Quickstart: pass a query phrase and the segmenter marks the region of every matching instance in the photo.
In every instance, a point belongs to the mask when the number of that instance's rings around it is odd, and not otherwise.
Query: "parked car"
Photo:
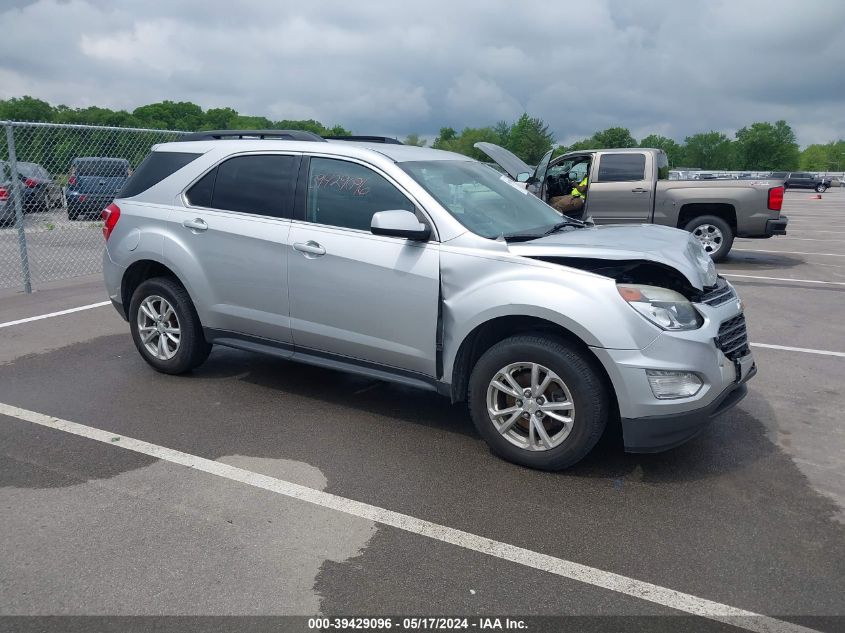
[[[822,193],[832,186],[831,178],[826,178],[820,177],[808,172],[789,172],[784,181],[784,187],[788,189],[791,188],[814,189],[817,193]]]
[[[12,185],[12,179],[11,170],[9,164],[4,161],[0,161],[0,228],[16,223],[16,214],[13,202],[14,191]]]
[[[663,226],[593,226],[560,216],[553,208],[520,190],[490,167],[459,154],[411,146],[326,141],[308,132],[290,132],[294,140],[228,139],[217,132],[187,135],[183,141],[158,145],[139,167],[117,199],[104,210],[104,277],[109,298],[128,325],[140,355],[155,371],[180,375],[204,363],[214,343],[429,390],[468,404],[473,423],[495,453],[515,462],[540,469],[562,469],[579,461],[592,449],[610,421],[620,419],[627,451],[652,452],[671,448],[693,437],[712,419],[741,400],[756,369],[748,343],[742,305],[732,285],[720,276],[698,240],[683,231]],[[280,432],[284,433],[285,412],[280,410]],[[331,390],[330,373],[322,386]]]
[[[774,235],[785,235],[788,219],[780,214],[784,190],[780,184],[766,181],[720,180],[669,180],[668,157],[661,149],[625,149],[587,150],[567,153],[552,159],[549,151],[534,170],[509,151],[493,143],[479,142],[474,145],[500,164],[515,181],[524,183],[530,192],[546,201],[569,192],[579,180],[569,175],[578,165],[589,174],[583,217],[589,217],[596,223],[653,223],[684,229],[692,233],[714,260],[719,261],[728,255],[735,237],[768,238]]]
[[[24,212],[40,211],[62,206],[63,202],[61,189],[46,169],[37,163],[23,162],[18,162],[17,167]],[[8,162],[0,161],[4,164],[3,172],[9,175],[9,186],[11,186],[11,166]]]
[[[65,192],[67,203],[67,215],[70,220],[85,218],[99,217],[103,208],[112,202],[131,174],[129,161],[121,158],[87,157],[79,157],[72,160],[68,176],[68,182]]]
[[[63,197],[61,188],[47,169],[37,163],[27,162],[17,162],[17,169],[19,178],[24,186],[24,197],[26,209],[30,211],[44,211],[63,207]]]

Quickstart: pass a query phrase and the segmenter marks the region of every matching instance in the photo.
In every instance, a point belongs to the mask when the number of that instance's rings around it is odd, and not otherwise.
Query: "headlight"
[[[619,293],[630,305],[647,319],[662,329],[675,331],[696,329],[702,325],[703,321],[702,317],[689,301],[681,294],[668,289],[653,286],[634,284],[621,284],[616,286]]]

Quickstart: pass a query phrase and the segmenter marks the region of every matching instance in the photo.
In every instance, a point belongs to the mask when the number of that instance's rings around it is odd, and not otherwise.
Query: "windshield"
[[[50,175],[44,167],[34,163],[21,162],[17,163],[18,173],[22,176],[29,178],[50,179]]]
[[[507,179],[486,165],[474,161],[442,160],[406,162],[398,164],[465,227],[476,234],[492,239],[530,233],[539,236],[562,220],[563,216],[534,196],[510,184]]]

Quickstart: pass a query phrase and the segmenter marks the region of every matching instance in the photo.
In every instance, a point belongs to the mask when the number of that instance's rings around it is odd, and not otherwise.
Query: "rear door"
[[[428,222],[406,192],[384,174],[367,165],[350,160],[313,156],[303,168],[298,187],[297,218],[290,229],[289,278],[291,305],[291,324],[296,352],[313,355],[323,353],[384,365],[428,376],[436,375],[436,336],[439,294],[439,245],[436,241],[418,242],[396,237],[372,235],[369,228],[372,216],[377,211],[403,209],[416,212],[422,220]]]
[[[790,178],[790,187],[811,188],[815,186],[814,180],[811,173],[800,172],[798,173],[793,173]]]
[[[165,254],[171,258],[186,257],[190,261],[183,267],[200,266],[203,279],[197,281],[195,301],[201,303],[204,327],[257,337],[282,343],[281,347],[292,354],[287,279],[287,243],[300,155],[268,153],[235,155],[224,160],[190,186],[185,194],[186,207],[175,207],[169,219],[174,243],[165,242]]]
[[[645,152],[598,153],[593,162],[592,173],[586,198],[584,217],[591,217],[597,223],[607,224],[616,223],[642,223],[650,221],[653,208],[654,194],[654,179],[653,168]]]

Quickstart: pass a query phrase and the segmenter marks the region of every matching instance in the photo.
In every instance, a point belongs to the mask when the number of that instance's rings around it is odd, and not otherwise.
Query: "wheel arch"
[[[146,280],[156,277],[168,277],[173,279],[185,288],[190,297],[191,293],[181,278],[167,265],[155,259],[141,259],[132,263],[124,272],[121,279],[121,300],[125,317],[128,318],[129,307],[132,296],[137,288]]]
[[[686,225],[693,220],[698,217],[710,215],[723,219],[731,228],[736,235],[737,229],[737,214],[734,206],[727,203],[706,203],[695,202],[684,204],[680,209],[676,228],[685,229]]]
[[[513,335],[531,333],[548,335],[563,340],[584,352],[584,356],[593,366],[605,384],[614,401],[611,410],[618,410],[613,383],[603,365],[590,349],[584,340],[569,329],[558,323],[539,316],[519,315],[512,314],[493,317],[474,327],[461,341],[451,367],[451,376],[450,395],[453,403],[466,400],[470,374],[478,359],[495,344]]]

